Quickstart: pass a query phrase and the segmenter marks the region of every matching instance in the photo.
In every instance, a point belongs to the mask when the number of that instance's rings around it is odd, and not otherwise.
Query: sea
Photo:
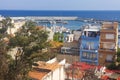
[[[34,16],[43,16],[41,17],[46,16],[60,16],[58,17],[69,16],[67,17],[71,16],[69,17],[73,16],[81,18],[89,19],[104,20],[109,20],[116,21],[120,22],[120,11],[96,11],[98,10],[94,11],[86,11],[82,10],[84,11],[78,10],[0,10],[0,15],[7,17],[7,16],[12,17],[19,17]],[[68,21],[68,24],[59,24],[61,23],[55,24],[59,26],[63,26],[70,29],[74,30],[79,29],[82,25],[87,24],[89,23],[78,21]],[[47,24],[45,24],[49,26],[51,25]],[[41,25],[46,25],[44,24],[43,24]]]

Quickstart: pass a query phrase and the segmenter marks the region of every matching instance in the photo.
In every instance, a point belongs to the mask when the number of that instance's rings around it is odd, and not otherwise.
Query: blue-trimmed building
[[[94,64],[98,65],[98,58],[99,52],[98,54],[99,43],[100,29],[100,27],[98,26],[94,26],[88,25],[87,27],[86,25],[82,31],[82,34],[80,38],[80,61],[82,62],[91,63],[89,64]]]

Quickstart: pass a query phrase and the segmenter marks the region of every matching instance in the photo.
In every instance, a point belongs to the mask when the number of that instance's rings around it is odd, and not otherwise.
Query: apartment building
[[[117,50],[118,40],[118,23],[116,22],[104,22],[100,31],[100,43],[98,53],[99,51],[99,64],[104,65],[107,63],[112,62],[114,61]]]
[[[82,34],[79,41],[80,43],[80,60],[81,62],[85,62],[90,64],[94,64],[98,65],[98,54],[99,42],[100,30],[100,26],[99,26],[87,25],[89,26],[84,26],[84,29],[82,30]]]

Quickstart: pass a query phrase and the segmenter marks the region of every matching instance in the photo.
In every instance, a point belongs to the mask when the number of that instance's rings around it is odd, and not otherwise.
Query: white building
[[[4,18],[4,16],[3,18],[0,14],[0,20],[1,22]],[[0,28],[2,28],[2,23],[0,23]]]
[[[53,40],[54,32],[52,31],[53,30],[45,26],[37,26],[38,29],[43,30],[49,32],[48,35],[48,41],[52,41]]]
[[[67,34],[65,37],[65,42],[73,42],[74,38],[74,34]]]
[[[9,34],[13,34],[18,31],[18,29],[22,27],[25,23],[24,19],[23,21],[16,21],[12,20],[13,26],[11,29],[10,26],[7,30],[8,35]]]
[[[74,36],[74,40],[77,41],[78,41],[81,35],[81,31],[75,31],[73,32]]]
[[[50,28],[46,27],[45,26],[45,30],[49,32],[48,37],[48,41],[51,40],[53,40],[54,33]]]
[[[56,58],[53,59],[47,62],[40,62],[42,61],[37,62],[38,66],[33,66],[33,70],[29,72],[29,75],[32,80],[65,80],[65,74],[64,70],[65,60],[62,61],[58,63],[56,60]]]

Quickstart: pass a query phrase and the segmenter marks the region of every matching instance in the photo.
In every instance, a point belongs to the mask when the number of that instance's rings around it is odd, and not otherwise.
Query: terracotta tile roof
[[[35,79],[41,80],[48,72],[42,72],[34,71],[30,71],[28,75],[32,78]]]
[[[120,76],[119,78],[116,79],[119,80],[120,80]]]
[[[44,30],[45,27],[41,26],[36,26],[36,29],[43,30]]]
[[[53,71],[61,66],[62,65],[60,65],[56,62],[55,62],[51,64],[44,62],[39,61],[39,62],[36,63],[40,66],[35,67],[37,66],[33,66],[33,70],[28,73],[30,74],[28,74],[31,78],[40,80],[47,74],[52,71]]]
[[[69,72],[66,72],[66,75],[70,77],[71,79],[73,75],[73,78],[80,79],[82,79],[85,74],[85,72],[77,69],[74,69],[74,71],[71,70],[73,69],[69,70]]]
[[[105,75],[100,78],[103,80],[107,80],[109,77],[106,75]]]
[[[56,69],[60,67],[60,65],[56,62],[55,62],[51,64],[43,62],[38,62],[39,65],[38,68],[45,69],[47,69],[53,71]]]
[[[84,62],[74,62],[70,68],[72,69],[73,68],[80,68],[78,69],[85,71],[83,70],[95,69],[96,67],[100,68],[102,66],[97,66],[88,64]]]

